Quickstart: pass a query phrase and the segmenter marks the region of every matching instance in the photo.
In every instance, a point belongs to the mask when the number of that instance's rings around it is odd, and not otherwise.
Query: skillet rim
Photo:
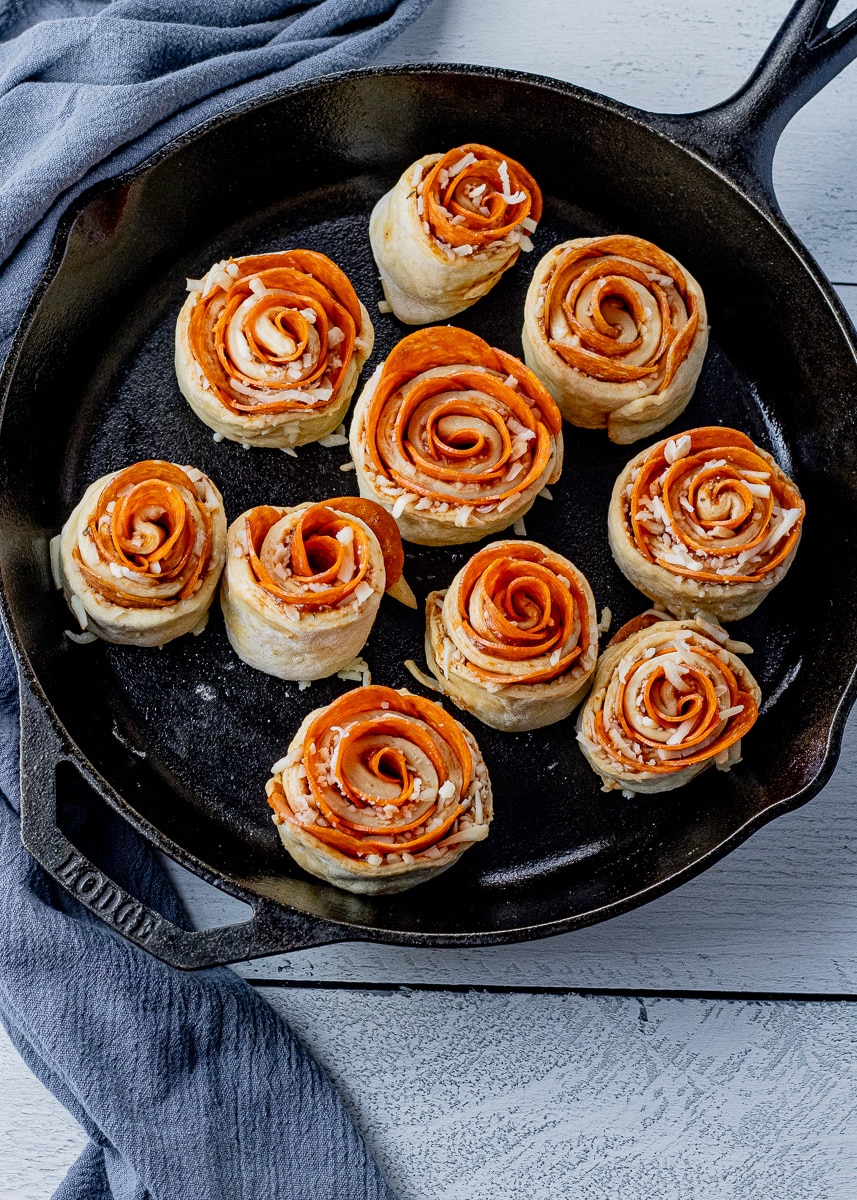
[[[55,745],[54,760],[67,759],[102,798],[156,847],[184,867],[253,907],[257,913],[291,914],[323,934],[282,948],[289,950],[341,940],[377,941],[409,946],[445,947],[505,944],[554,936],[620,915],[669,892],[716,863],[770,821],[809,802],[828,783],[839,760],[845,723],[857,696],[857,660],[830,716],[827,738],[819,769],[811,781],[798,791],[766,806],[713,848],[657,883],[588,912],[536,924],[491,931],[442,933],[390,929],[321,917],[248,888],[204,863],[137,813],[74,742],[47,696],[19,636],[4,579],[4,554],[0,547],[0,613],[18,670],[23,714],[35,703]],[[795,257],[829,307],[857,367],[857,333],[834,287],[776,206],[763,202],[716,160],[681,136],[682,129],[697,129],[696,120],[712,108],[687,114],[653,113],[560,80],[514,69],[462,63],[444,62],[373,66],[336,72],[315,79],[274,89],[264,95],[232,106],[164,144],[134,167],[89,186],[71,203],[58,222],[47,261],[14,334],[0,377],[0,453],[6,404],[18,362],[44,296],[63,264],[71,231],[82,212],[97,198],[126,186],[212,130],[291,96],[370,78],[413,75],[494,79],[515,85],[522,83],[612,114],[667,142],[700,164],[759,214]],[[44,730],[33,733],[22,721],[20,758],[22,774],[34,743],[46,743]]]

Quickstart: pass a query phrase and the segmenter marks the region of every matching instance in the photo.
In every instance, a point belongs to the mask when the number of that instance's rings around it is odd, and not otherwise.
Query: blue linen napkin
[[[0,1019],[30,1068],[85,1128],[92,1140],[55,1195],[60,1200],[389,1200],[394,1198],[329,1080],[274,1011],[246,984],[225,968],[186,975],[158,962],[113,933],[48,878],[21,846],[18,823],[18,711],[15,669],[7,641],[0,635]],[[0,120],[0,357],[5,355],[11,335],[49,253],[57,222],[69,202],[90,184],[137,164],[166,141],[216,113],[284,84],[363,63],[425,8],[429,0],[325,0],[292,4],[277,0],[43,0],[6,0],[0,14]],[[179,901],[147,844],[115,814],[106,814],[95,828],[103,867],[124,887],[178,924],[188,925]]]

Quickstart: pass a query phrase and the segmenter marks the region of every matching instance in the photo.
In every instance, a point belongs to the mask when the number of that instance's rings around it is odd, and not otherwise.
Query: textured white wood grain
[[[333,1075],[402,1200],[655,1200],[852,1200],[857,1191],[857,1067],[854,1053],[857,1013],[855,1005],[650,1000],[644,1003],[630,998],[421,993],[302,992],[278,990],[267,995]]]
[[[266,989],[266,996],[330,1072],[401,1200],[742,1200],[852,1200],[857,1190],[857,1005],[593,997]],[[5,1200],[43,1200],[84,1144],[78,1125],[34,1080],[0,1034],[0,1193]]]
[[[0,1026],[0,1197],[4,1200],[39,1200],[50,1195],[59,1184],[68,1168],[84,1147],[86,1138],[80,1126],[30,1072],[10,1042],[4,1030]]]

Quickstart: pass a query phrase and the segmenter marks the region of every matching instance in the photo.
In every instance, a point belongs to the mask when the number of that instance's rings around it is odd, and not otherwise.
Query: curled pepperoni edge
[[[401,716],[416,718],[444,740],[455,755],[460,765],[462,781],[461,795],[466,794],[473,780],[474,764],[471,749],[459,724],[434,702],[412,694],[403,695],[394,689],[376,685],[351,690],[319,712],[306,731],[301,759],[313,796],[331,827],[313,826],[308,830],[296,820],[284,792],[281,775],[275,775],[269,783],[268,802],[276,816],[346,856],[357,859],[360,854],[418,853],[434,845],[443,838],[464,810],[460,801],[438,828],[403,842],[385,842],[380,837],[356,836],[343,830],[342,820],[324,801],[320,778],[321,769],[319,747],[324,734],[334,725],[341,727],[365,713],[373,713],[375,723],[379,718],[376,710],[382,710],[385,717],[392,721]],[[436,801],[434,806],[420,817],[420,824],[430,820],[437,807]],[[414,726],[415,730],[423,737],[423,726]],[[390,707],[383,711],[382,703]],[[440,786],[446,781],[441,776]]]
[[[178,578],[183,585],[175,595],[143,597],[132,594],[103,578],[83,560],[78,544],[74,547],[73,558],[87,584],[107,602],[129,609],[163,609],[189,598],[211,562],[213,537],[211,516],[205,502],[199,498],[195,484],[182,468],[167,460],[141,460],[121,471],[102,489],[87,527],[102,565],[109,567],[111,563],[131,571],[154,587],[162,588]],[[123,545],[128,543],[127,531],[133,518],[134,500],[148,506],[161,504],[177,525],[170,536],[149,555],[125,552]],[[195,524],[187,519],[187,503],[180,490],[190,492],[204,529],[203,545],[199,554],[194,551],[198,533]],[[103,518],[109,519],[109,536],[102,532]],[[158,574],[149,570],[153,561],[161,566]],[[131,491],[124,496],[119,495],[130,487]]]
[[[674,575],[727,586],[761,582],[793,553],[800,535],[806,507],[794,484],[772,459],[763,455],[749,437],[738,430],[722,426],[707,426],[691,430],[656,444],[648,453],[633,487],[628,510],[628,520],[634,545],[649,561]],[[699,455],[717,454],[734,449],[752,458],[754,470],[764,470],[770,474],[772,498],[776,487],[782,499],[781,508],[800,508],[801,516],[786,536],[783,544],[768,562],[752,573],[719,574],[715,571],[695,571],[658,559],[649,547],[648,533],[641,523],[640,502],[654,481],[669,466],[663,452],[670,441],[686,436],[692,438],[689,453],[675,462],[671,467],[678,467]],[[728,557],[750,547],[738,545],[733,548],[722,548],[718,557]]]
[[[536,224],[542,216],[542,195],[539,186],[530,174],[520,163],[486,146],[473,143],[452,149],[430,168],[423,181],[424,215],[432,234],[452,246],[473,245],[484,246],[501,239],[521,224],[529,216]],[[493,185],[492,210],[488,216],[471,212],[456,200],[455,193],[458,185],[471,178],[477,178]],[[526,193],[523,200],[509,206],[502,198],[502,182],[498,168],[504,160],[508,169],[510,194]],[[477,161],[463,169],[449,180],[445,187],[441,186],[440,175],[456,165],[468,154],[473,154]],[[463,216],[465,221],[454,223],[441,211],[442,207],[455,216]],[[499,205],[493,205],[494,196],[500,200]],[[503,224],[493,224],[496,216]],[[483,180],[485,175],[493,176],[491,180]]]
[[[552,350],[570,367],[593,379],[615,383],[643,380],[663,370],[663,376],[653,394],[660,394],[670,385],[693,343],[699,324],[699,309],[697,299],[678,263],[653,243],[631,235],[610,235],[581,246],[568,248],[553,267],[545,297],[544,316],[545,335]],[[599,327],[595,332],[580,324],[574,312],[574,304],[582,288],[594,279],[611,277],[611,271],[619,276],[632,278],[646,286],[658,304],[662,325],[661,339],[651,362],[636,367],[617,360],[640,344],[640,339],[624,345],[618,341],[619,330],[605,321],[595,322]],[[641,262],[672,280],[686,307],[687,319],[680,329],[674,325],[675,313],[662,286],[648,278],[643,270],[623,260],[629,258]],[[563,310],[571,335],[579,337],[580,345],[574,347],[551,337],[552,317],[557,305]],[[629,288],[615,282],[609,293],[622,292],[629,306],[635,310],[636,296],[631,296]],[[578,272],[581,263],[596,257],[604,260]],[[600,348],[600,353],[584,347],[589,340]]]

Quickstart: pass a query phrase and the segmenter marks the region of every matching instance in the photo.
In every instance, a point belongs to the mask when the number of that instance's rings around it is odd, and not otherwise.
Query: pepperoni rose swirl
[[[367,893],[395,892],[409,888],[452,865],[473,842],[486,838],[492,815],[492,786],[474,738],[436,703],[404,691],[370,685],[352,691],[306,717],[283,759],[276,763],[266,789],[274,821],[287,850],[303,869],[348,891]]]
[[[525,361],[545,383],[568,421],[583,428],[607,428],[611,441],[627,444],[656,433],[684,410],[696,387],[709,337],[705,302],[699,284],[676,260],[648,241],[624,234],[606,237],[576,239],[554,247],[538,264],[526,298],[523,340]]]
[[[703,609],[722,620],[738,620],[750,614],[787,572],[798,548],[805,507],[797,488],[772,457],[735,429],[705,426],[663,441],[632,458],[614,486],[609,515],[609,538],[615,559],[630,581],[652,600],[681,617]]]
[[[417,195],[423,198],[424,215],[431,232],[436,238],[452,247],[484,246],[509,235],[527,222],[522,232],[532,232],[541,216],[542,198],[536,182],[519,163],[479,144],[469,144],[449,151],[435,162],[416,187]],[[515,239],[520,249],[520,239]]]
[[[449,545],[473,541],[506,528],[528,511],[541,489],[558,478],[562,464],[561,417],[548,392],[520,361],[464,330],[443,326],[413,333],[400,342],[364,389],[356,405],[349,441],[361,492],[391,510],[406,540],[426,545]]]
[[[668,791],[681,786],[711,765],[726,771],[740,760],[740,741],[756,722],[761,695],[755,680],[735,652],[743,644],[730,642],[724,629],[707,621],[668,621],[655,618],[636,619],[621,631],[600,658],[593,687],[578,720],[578,741],[588,762],[604,781],[605,790],[620,789],[627,793]]]
[[[480,144],[466,144],[443,154],[428,154],[407,168],[394,188],[377,203],[370,222],[370,239],[387,301],[398,318],[409,325],[443,321],[469,307],[490,290],[504,272],[516,262],[522,250],[528,252],[534,249],[529,235],[535,232],[542,213],[542,194],[534,179],[518,162]]]
[[[490,726],[515,733],[549,724],[568,716],[585,694],[595,668],[598,652],[598,629],[593,594],[585,577],[571,562],[536,542],[505,541],[494,543],[475,554],[457,574],[448,590],[430,593],[427,600],[426,651],[428,665],[446,695]]]
[[[54,573],[83,631],[111,642],[157,646],[191,630],[202,631],[224,561],[226,526],[222,498],[211,480],[196,469],[158,460],[146,460],[98,479],[87,490],[51,547]]]
[[[403,600],[401,572],[404,559],[399,532],[389,513],[369,500],[343,497],[289,508],[261,505],[242,514],[229,528],[227,562],[222,589],[222,603],[228,638],[239,656],[251,666],[284,679],[306,681],[325,677],[351,667],[369,636],[384,590],[390,590]]]
[[[188,280],[190,292],[177,321],[175,358],[179,387],[196,414],[216,435],[249,445],[288,448],[323,438],[340,425],[355,388],[360,371],[372,348],[375,336],[369,316],[345,274],[327,256],[310,250],[294,250],[225,260],[214,265],[202,280]]]

